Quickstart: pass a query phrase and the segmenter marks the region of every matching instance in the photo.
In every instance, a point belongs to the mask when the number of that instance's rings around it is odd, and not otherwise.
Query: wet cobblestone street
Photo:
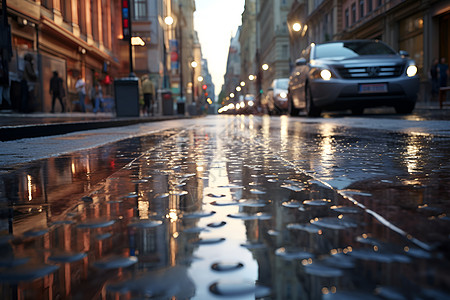
[[[2,173],[0,196],[9,202],[1,210],[0,293],[4,299],[330,299],[450,299],[449,188],[449,137],[392,132],[387,135],[378,131],[351,130],[342,126],[297,122],[287,118],[225,117],[215,121],[211,119],[192,125],[133,138],[91,149],[41,160]]]

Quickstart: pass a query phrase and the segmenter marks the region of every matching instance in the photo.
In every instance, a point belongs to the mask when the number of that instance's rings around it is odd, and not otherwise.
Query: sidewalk
[[[127,117],[117,118],[114,113],[93,113],[89,112],[83,113],[79,112],[71,113],[29,113],[31,114],[17,113],[4,110],[0,112],[0,141],[6,141],[43,136],[62,134],[78,131],[111,127],[124,126],[141,123],[152,122],[176,119],[187,118],[185,115],[153,116]]]

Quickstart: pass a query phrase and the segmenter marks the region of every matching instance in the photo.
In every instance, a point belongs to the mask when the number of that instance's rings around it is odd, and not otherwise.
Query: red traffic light
[[[207,85],[205,83],[202,87],[203,90],[206,90],[207,89]]]

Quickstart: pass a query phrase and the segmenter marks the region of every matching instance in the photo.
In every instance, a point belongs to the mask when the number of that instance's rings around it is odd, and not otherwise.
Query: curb
[[[107,120],[87,121],[77,122],[57,123],[35,124],[12,126],[4,126],[0,127],[0,141],[9,141],[27,138],[31,138],[71,133],[72,132],[97,129],[104,128],[125,126],[137,124],[170,120],[191,118],[193,117],[177,116],[171,117],[163,117],[141,118],[130,118]]]

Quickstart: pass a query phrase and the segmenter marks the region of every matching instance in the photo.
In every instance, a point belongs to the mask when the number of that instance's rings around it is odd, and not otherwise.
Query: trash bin
[[[139,100],[139,92],[138,77],[128,77],[114,80],[115,103],[116,113],[116,117],[139,117],[140,113]]]
[[[185,113],[185,103],[183,102],[177,102],[177,114],[182,115],[186,114]]]
[[[173,105],[174,105],[172,97],[172,94],[170,90],[161,90],[162,107],[162,111],[163,115],[173,115],[174,111]]]

